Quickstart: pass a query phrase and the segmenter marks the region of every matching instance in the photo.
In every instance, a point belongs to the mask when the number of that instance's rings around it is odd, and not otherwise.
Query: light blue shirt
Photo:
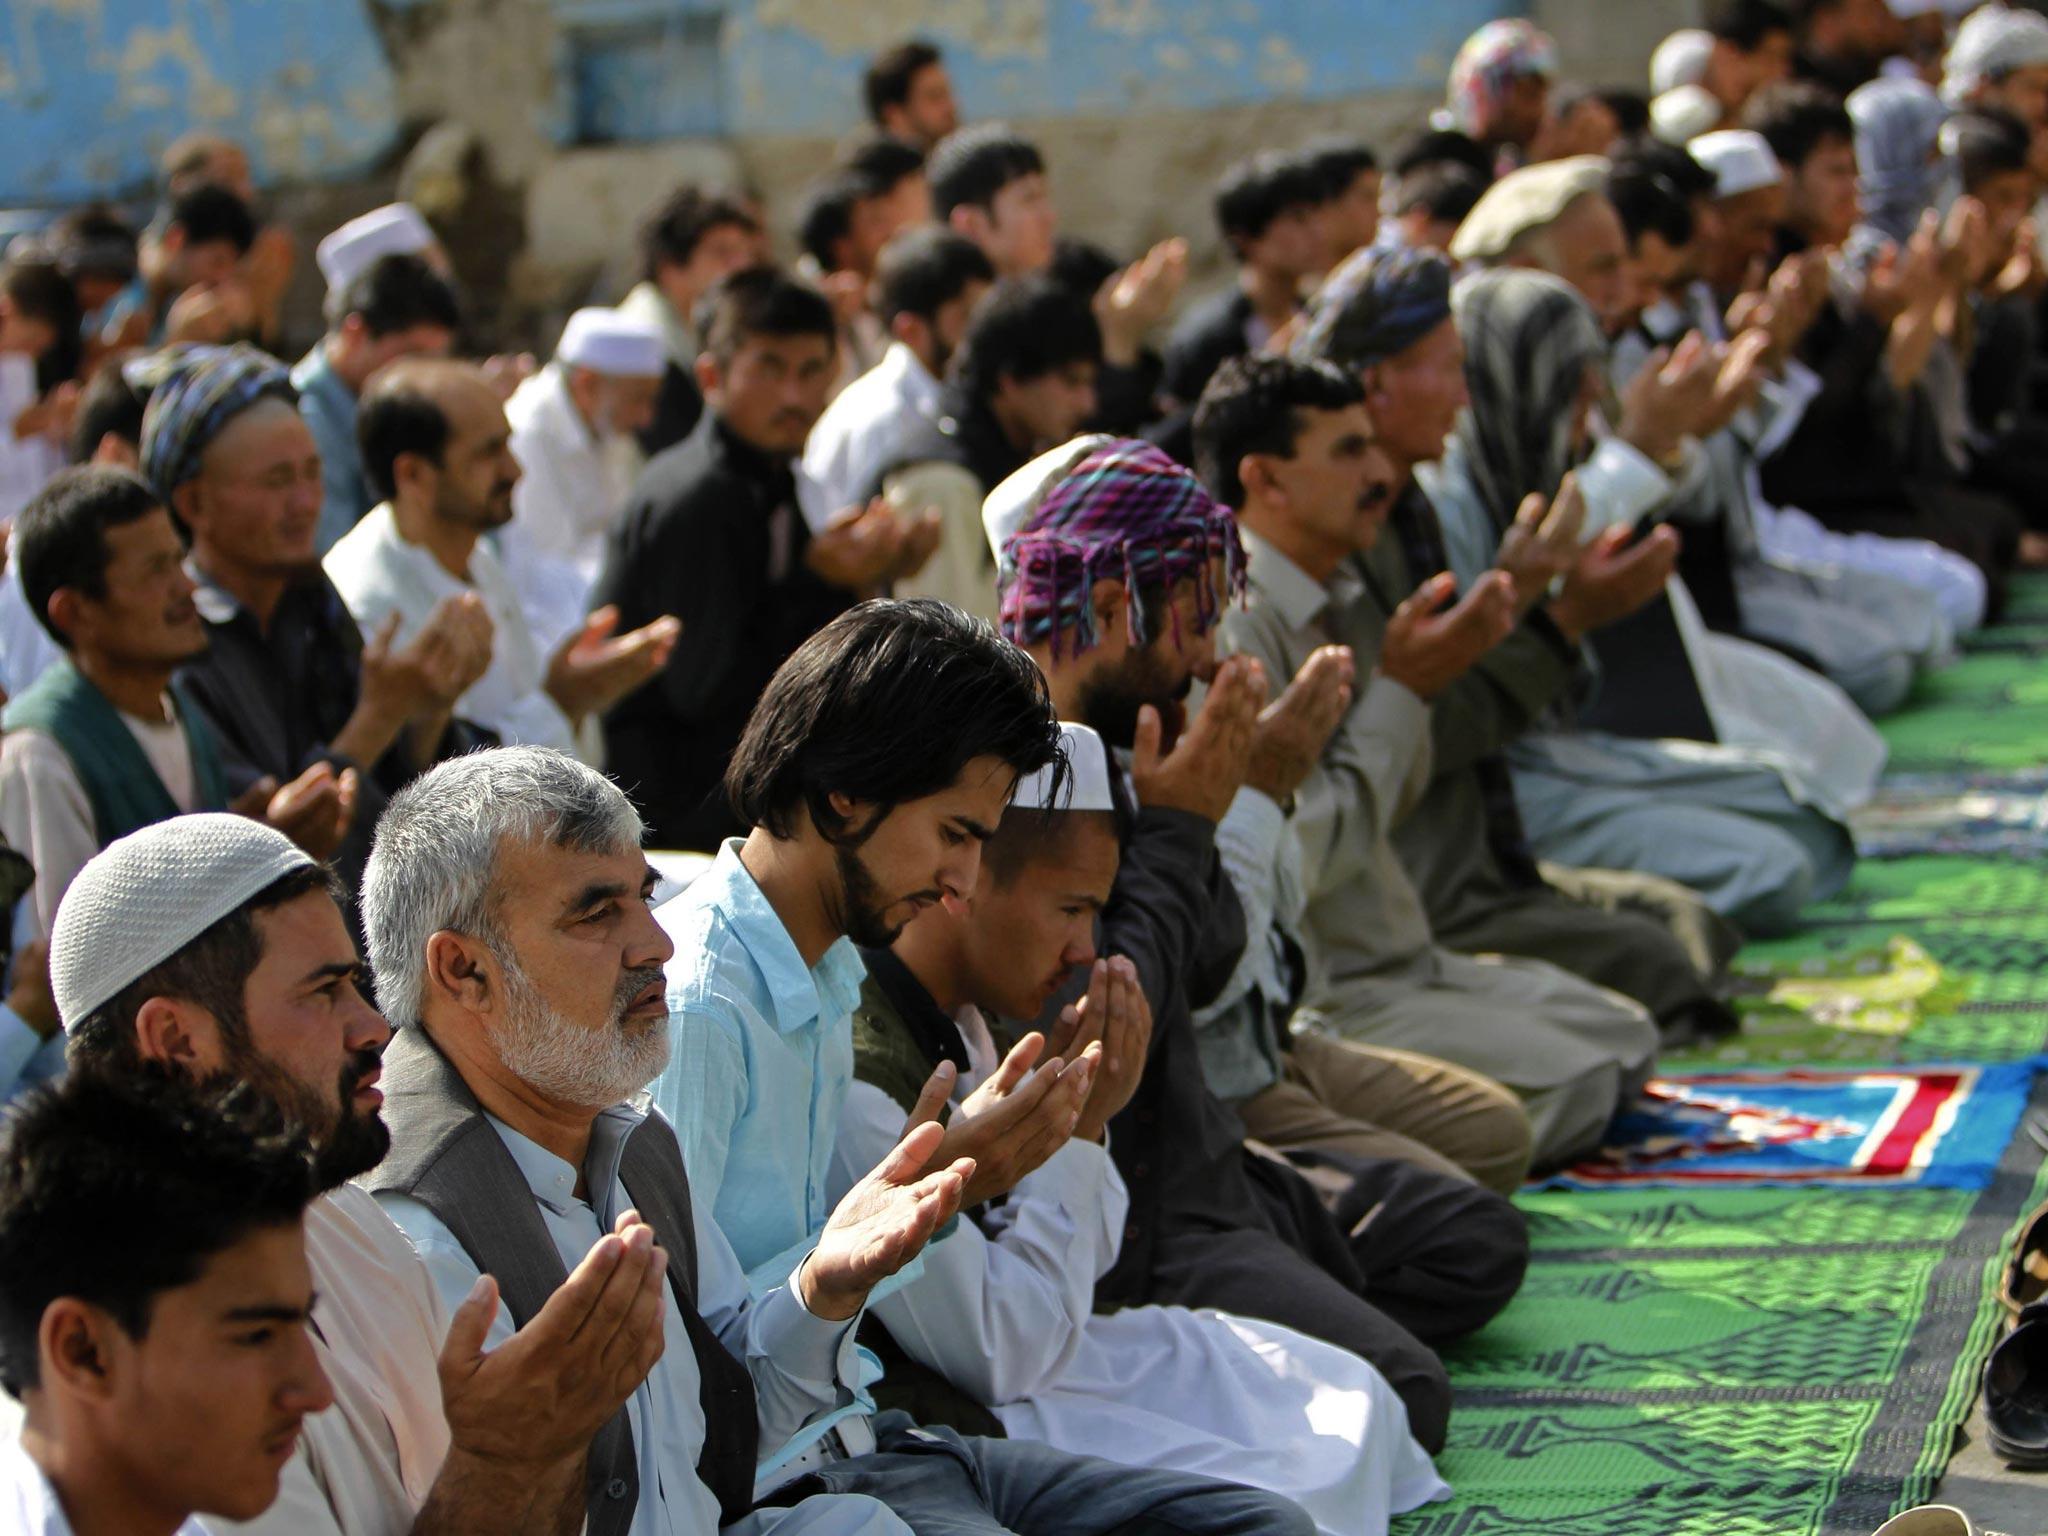
[[[300,393],[299,412],[314,437],[322,462],[323,498],[316,534],[317,553],[323,556],[366,515],[376,501],[362,469],[356,433],[358,398],[327,361],[324,338],[290,370],[290,381]]]
[[[831,1212],[832,1163],[839,1119],[853,1076],[852,1018],[866,969],[850,939],[839,938],[814,967],[807,966],[781,920],[739,858],[739,840],[727,841],[710,869],[655,913],[677,948],[666,972],[674,1042],[670,1065],[650,1088],[655,1103],[677,1128],[698,1209],[708,1209],[746,1271],[755,1295],[784,1282],[811,1249]],[[852,1452],[871,1444],[865,1426],[851,1422],[874,1407],[864,1394],[833,1421]],[[772,1469],[819,1438],[824,1425],[812,1424],[800,1439],[764,1463]],[[876,1300],[922,1273],[915,1260],[869,1298]],[[869,1356],[872,1379],[881,1372]]]
[[[810,1418],[848,1406],[859,1368],[852,1323],[814,1318],[788,1287],[754,1300],[729,1246],[696,1202],[699,1313],[730,1351],[747,1364],[755,1389],[764,1445],[794,1436]],[[664,1289],[666,1350],[626,1406],[642,1484],[631,1529],[634,1536],[702,1536],[718,1529],[718,1504],[695,1472],[705,1439],[699,1372],[672,1289]],[[631,1204],[617,1173],[626,1140],[645,1115],[623,1104],[605,1112],[593,1126],[594,1166],[609,1166],[612,1176],[588,1199],[577,1196],[578,1169],[498,1120],[488,1117],[525,1177],[566,1270],[572,1271]],[[409,1196],[379,1193],[378,1200],[415,1246],[451,1311],[465,1299],[480,1271],[459,1241],[423,1203]],[[900,1529],[891,1518],[832,1499],[806,1501],[823,1507],[792,1523],[777,1512],[754,1516],[727,1531],[757,1533],[816,1529],[824,1513],[832,1530],[888,1532]],[[494,1348],[512,1335],[512,1321],[501,1307],[487,1343]]]

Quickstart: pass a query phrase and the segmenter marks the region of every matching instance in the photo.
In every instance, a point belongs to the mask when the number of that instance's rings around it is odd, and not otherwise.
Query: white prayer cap
[[[1610,165],[1605,156],[1581,155],[1518,168],[1490,185],[1455,233],[1448,255],[1460,262],[1497,260],[1507,253],[1522,236],[1555,222],[1570,204],[1588,193],[1604,192]]]
[[[1966,17],[1958,26],[1945,57],[1941,96],[1951,107],[1965,107],[1982,86],[1996,82],[2019,69],[2048,64],[2048,18],[2035,11],[2010,9],[1989,4]]]
[[[611,376],[646,378],[661,377],[667,365],[664,335],[652,324],[613,308],[585,307],[572,313],[554,352],[557,362]]]
[[[1054,487],[1081,461],[1115,439],[1107,434],[1086,434],[1036,457],[1004,479],[986,497],[983,504],[983,528],[1000,573],[1008,570],[1004,547]]]
[[[1723,117],[1721,102],[1702,86],[1684,85],[1657,96],[1650,104],[1652,132],[1664,143],[1682,147],[1691,140],[1714,130]]]
[[[1690,141],[1686,147],[1691,156],[1715,178],[1716,198],[1727,198],[1779,184],[1784,178],[1783,168],[1766,140],[1757,132],[1741,129],[1727,129],[1704,134]]]
[[[1701,29],[1685,29],[1669,35],[1655,50],[1650,60],[1650,87],[1654,97],[1687,85],[1700,86],[1705,78],[1714,43],[1713,35]]]
[[[316,249],[316,262],[330,291],[344,289],[384,255],[422,253],[436,246],[437,238],[424,217],[409,203],[396,203],[377,208],[340,226],[321,240]]]
[[[1105,744],[1097,732],[1083,724],[1060,722],[1061,746],[1067,759],[1066,784],[1055,794],[1053,764],[1020,779],[1010,804],[1021,809],[1063,811],[1113,811],[1115,807],[1111,786],[1109,758]]]
[[[1943,0],[1888,0],[1888,7],[1894,16],[1903,20],[1930,14],[1943,13],[1946,8]]]
[[[48,962],[55,1003],[64,1026],[72,1027],[280,878],[312,865],[313,860],[281,833],[249,817],[223,813],[176,816],[115,840],[86,863],[63,895],[50,934]]]

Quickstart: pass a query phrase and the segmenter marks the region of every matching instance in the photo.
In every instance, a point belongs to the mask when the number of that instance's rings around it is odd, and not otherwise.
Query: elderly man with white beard
[[[519,1322],[605,1230],[645,1222],[667,1253],[663,1356],[622,1410],[593,1437],[587,1457],[587,1531],[593,1536],[699,1536],[716,1528],[751,1536],[900,1536],[906,1528],[878,1502],[855,1496],[815,1496],[779,1510],[755,1508],[756,1450],[851,1402],[858,1382],[853,1330],[872,1287],[909,1261],[956,1210],[973,1160],[922,1173],[943,1135],[935,1122],[920,1126],[842,1201],[789,1282],[756,1300],[716,1225],[694,1216],[680,1151],[668,1121],[629,1102],[667,1063],[670,1039],[662,968],[674,949],[647,907],[655,876],[640,850],[641,821],[616,785],[557,750],[503,747],[450,761],[397,796],[379,827],[361,903],[382,1006],[404,1025],[384,1055],[391,1153],[367,1182],[451,1299],[493,1275],[512,1319]]]

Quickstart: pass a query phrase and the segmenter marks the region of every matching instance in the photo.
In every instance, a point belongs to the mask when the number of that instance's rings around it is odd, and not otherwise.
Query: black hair
[[[936,45],[922,38],[912,38],[881,52],[870,61],[863,75],[863,93],[868,116],[877,127],[882,126],[885,107],[903,107],[908,101],[915,76],[924,69],[943,63],[943,55]]]
[[[327,301],[329,326],[337,326],[350,315],[359,316],[371,337],[380,339],[421,326],[433,326],[453,332],[460,328],[460,311],[455,293],[448,281],[417,253],[388,253],[378,258]]]
[[[148,391],[138,388],[128,377],[125,365],[135,354],[128,350],[105,357],[80,391],[67,446],[70,463],[82,464],[90,460],[103,439],[109,434],[139,449],[143,419],[148,401]]]
[[[1616,150],[1610,161],[1612,173],[1660,177],[1680,196],[1688,200],[1714,196],[1718,190],[1715,175],[1683,148],[1666,143],[1650,135],[1642,135],[1628,141]]]
[[[264,943],[255,921],[257,915],[320,889],[340,904],[343,898],[340,884],[324,865],[308,864],[281,876],[82,1018],[66,1021],[67,1059],[73,1072],[88,1066],[117,1074],[137,1071],[142,1063],[134,1024],[143,1005],[154,996],[178,999],[200,1007],[211,1016],[231,1057],[251,1049],[245,1003],[247,982],[264,956]]]
[[[878,258],[874,285],[878,312],[885,324],[903,313],[929,320],[976,282],[993,284],[997,278],[989,258],[976,242],[940,224],[907,229],[890,240]]]
[[[1773,32],[1791,33],[1794,19],[1784,6],[1773,0],[1707,0],[1702,27],[1713,36],[1745,53],[1755,52]]]
[[[820,336],[837,346],[837,320],[829,300],[812,287],[772,267],[753,267],[722,277],[699,301],[694,319],[705,351],[723,365],[752,337]]]
[[[110,557],[106,536],[108,530],[133,523],[164,505],[152,489],[137,476],[125,470],[96,466],[61,469],[23,508],[14,522],[10,550],[18,569],[26,601],[33,615],[58,644],[68,650],[71,642],[52,622],[48,610],[50,599],[59,589],[71,587],[98,601],[107,598],[106,573]]]
[[[729,803],[742,822],[782,840],[797,836],[802,813],[829,843],[857,847],[894,807],[948,790],[974,758],[995,757],[1021,777],[1058,760],[1064,777],[1058,727],[1045,679],[1028,654],[1001,638],[990,625],[934,599],[865,601],[839,616],[804,643],[774,674],[748,721],[724,779]],[[879,808],[864,825],[855,826],[833,809],[829,798],[836,793]]]
[[[984,123],[963,128],[946,137],[932,152],[926,163],[937,218],[945,221],[956,207],[969,206],[989,210],[998,194],[1009,184],[1046,169],[1039,148],[1001,123]]]
[[[202,182],[168,196],[159,219],[164,228],[176,227],[183,230],[187,247],[225,241],[233,244],[239,254],[246,254],[254,243],[257,225],[247,204],[238,194],[217,184]]]
[[[1831,139],[1854,146],[1854,123],[1841,99],[1825,88],[1805,80],[1788,80],[1768,85],[1756,93],[1744,106],[1741,125],[1762,135],[1780,162],[1794,171]]]
[[[706,191],[687,183],[676,188],[642,220],[637,239],[643,280],[653,281],[662,265],[688,263],[705,236],[719,227],[737,227],[758,234],[759,222],[741,202],[726,194]]]
[[[256,1232],[297,1223],[316,1192],[313,1155],[304,1128],[291,1124],[277,1104],[247,1084],[187,1079],[165,1068],[119,1073],[73,1072],[12,1108],[0,1148],[0,1386],[17,1399],[41,1385],[38,1339],[44,1313],[58,1298],[75,1298],[105,1311],[132,1339],[146,1338],[156,1297],[195,1282],[212,1259]]]
[[[860,178],[867,187],[869,196],[879,196],[887,193],[909,177],[924,172],[927,156],[919,149],[889,134],[873,134],[855,143],[842,154],[839,162],[840,168]]]
[[[834,171],[813,182],[806,190],[801,203],[796,231],[800,245],[824,272],[838,271],[837,246],[852,235],[856,205],[873,194],[867,182],[849,171]]]
[[[1454,161],[1425,163],[1399,180],[1395,200],[1396,215],[1423,212],[1433,221],[1457,225],[1462,223],[1484,194],[1488,182],[1469,167]]]
[[[1622,87],[1603,87],[1590,91],[1590,95],[1604,104],[1617,120],[1619,137],[1624,139],[1648,132],[1652,122],[1649,97],[1644,92]]]
[[[457,364],[403,365],[380,373],[367,388],[358,407],[356,426],[358,452],[364,473],[380,500],[391,500],[396,494],[396,461],[401,454],[413,454],[439,467],[443,463],[451,425],[431,382],[438,371]]]
[[[1324,188],[1325,201],[1347,193],[1359,176],[1380,169],[1377,154],[1370,145],[1360,139],[1341,135],[1325,135],[1312,140],[1299,151],[1297,157]]]
[[[2030,131],[2026,123],[2009,109],[1983,104],[1952,115],[1941,127],[1939,142],[1944,153],[1954,158],[1965,193],[1976,193],[1990,177],[2028,169],[2031,141]]]
[[[1071,293],[1091,303],[1105,282],[1122,270],[1124,264],[1102,246],[1076,235],[1062,234],[1055,238],[1053,257],[1045,272],[1051,280]]]
[[[134,277],[137,267],[137,232],[107,204],[95,203],[69,211],[54,223],[44,242],[63,273],[74,280],[88,276],[125,283]]]
[[[1696,230],[1692,203],[1667,176],[1646,166],[1617,166],[1608,178],[1607,197],[1617,210],[1632,248],[1647,233],[1654,233],[1667,244],[1676,247],[1690,243]]]
[[[54,331],[51,345],[36,358],[37,386],[44,391],[75,377],[82,358],[81,324],[84,314],[75,288],[54,259],[14,259],[0,266],[0,290],[19,315],[46,323]]]
[[[1396,153],[1391,168],[1396,175],[1404,178],[1426,165],[1448,162],[1464,165],[1488,184],[1493,179],[1494,163],[1487,150],[1469,135],[1452,129],[1424,129],[1406,141]]]
[[[1010,886],[1026,870],[1037,865],[1066,862],[1072,839],[1086,827],[1094,827],[1113,839],[1119,833],[1115,811],[1097,810],[1045,809],[1013,804],[1006,811],[994,834],[983,847],[983,863],[998,888]]]
[[[992,399],[1003,377],[1024,383],[1080,362],[1100,363],[1103,349],[1100,328],[1088,303],[1042,274],[1001,280],[979,304],[969,322],[954,364],[956,383],[969,399],[981,405]]]
[[[1213,496],[1224,506],[1242,507],[1246,493],[1238,471],[1242,457],[1255,453],[1290,459],[1295,452],[1305,411],[1337,411],[1359,403],[1365,398],[1358,378],[1327,362],[1298,360],[1281,354],[1251,354],[1226,360],[1204,388],[1193,417],[1193,436],[1197,471]]]
[[[1219,230],[1235,251],[1241,254],[1243,243],[1258,239],[1284,213],[1325,202],[1329,195],[1326,182],[1303,157],[1267,151],[1240,162],[1226,170],[1214,194],[1213,209]]]

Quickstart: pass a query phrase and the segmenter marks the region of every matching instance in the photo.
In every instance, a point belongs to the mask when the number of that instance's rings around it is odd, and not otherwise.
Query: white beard
[[[604,1028],[595,1032],[570,1022],[543,999],[515,962],[501,955],[507,991],[507,1009],[493,1037],[503,1063],[519,1078],[558,1102],[600,1109],[622,1102],[651,1083],[667,1065],[672,1047],[668,1020],[646,1025],[630,1024],[622,1018],[623,999]]]

